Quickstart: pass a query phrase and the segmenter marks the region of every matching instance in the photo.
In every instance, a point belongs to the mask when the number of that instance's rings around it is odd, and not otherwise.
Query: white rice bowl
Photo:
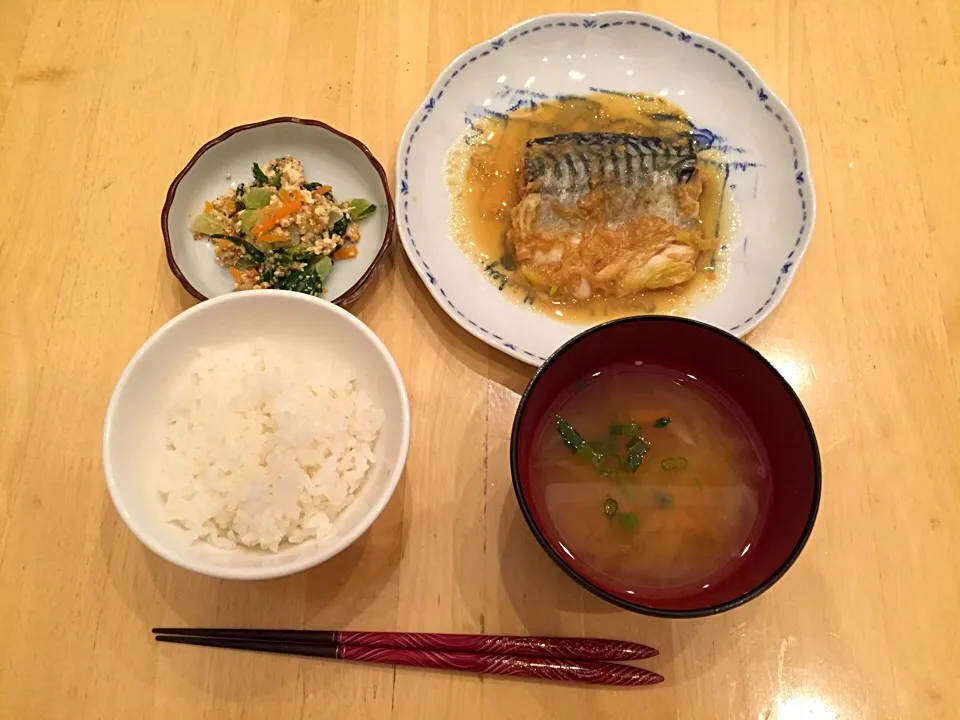
[[[277,552],[283,543],[296,544],[328,534],[336,517],[351,503],[376,459],[373,448],[385,416],[358,384],[355,369],[333,357],[299,352],[297,347],[259,339],[201,351],[171,390],[165,434],[166,447],[159,489],[167,518],[183,527],[193,541],[207,541],[225,550],[242,546]]]
[[[253,580],[283,577],[323,563],[358,541],[384,511],[400,481],[410,442],[410,404],[399,369],[382,341],[355,316],[329,302],[308,295],[276,290],[252,290],[219,296],[179,313],[153,334],[134,355],[117,382],[107,408],[103,432],[103,467],[107,488],[121,520],[149,550],[185,569],[224,579]],[[399,534],[399,526],[389,521],[379,532]]]

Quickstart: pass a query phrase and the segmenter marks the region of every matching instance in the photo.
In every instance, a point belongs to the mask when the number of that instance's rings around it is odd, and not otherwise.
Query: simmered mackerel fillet
[[[713,247],[700,228],[699,203],[702,187],[695,148],[688,137],[665,139],[616,133],[566,133],[528,141],[524,157],[524,183],[519,204],[512,210],[509,240],[523,275],[535,286],[554,295],[584,299],[592,296],[623,297],[645,290],[669,287],[691,279],[699,252]]]

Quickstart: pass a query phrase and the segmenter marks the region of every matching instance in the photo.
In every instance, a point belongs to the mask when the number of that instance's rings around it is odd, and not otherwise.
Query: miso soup
[[[603,583],[622,590],[668,595],[706,587],[731,573],[750,551],[752,543],[759,535],[769,503],[771,488],[764,452],[747,420],[733,403],[693,376],[645,364],[611,366],[583,379],[558,399],[539,433],[533,461],[535,504],[544,509],[564,549],[579,562],[591,568]]]

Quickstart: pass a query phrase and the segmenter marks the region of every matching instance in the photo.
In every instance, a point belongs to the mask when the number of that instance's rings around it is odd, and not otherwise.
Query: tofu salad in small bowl
[[[342,305],[356,300],[388,249],[395,216],[383,168],[362,143],[318,121],[289,118],[278,118],[232,129],[202,147],[172,183],[165,203],[161,220],[169,265],[187,292],[201,300],[236,290],[267,289],[291,290],[320,297]]]

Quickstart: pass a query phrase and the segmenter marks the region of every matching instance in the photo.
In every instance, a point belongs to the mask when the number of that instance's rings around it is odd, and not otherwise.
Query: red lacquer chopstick
[[[655,684],[664,680],[662,676],[641,668],[604,662],[428,650],[367,647],[341,644],[185,636],[157,635],[156,640],[162,642],[324,658],[383,664],[403,665],[424,668],[462,671],[490,675],[504,675],[558,681],[620,686],[639,686]]]
[[[568,659],[619,661],[644,659],[658,655],[658,650],[645,645],[624,641],[590,638],[544,637],[421,633],[306,630],[275,630],[212,628],[154,628],[153,633],[191,637],[250,639],[297,643],[320,643],[396,649],[426,650]]]

